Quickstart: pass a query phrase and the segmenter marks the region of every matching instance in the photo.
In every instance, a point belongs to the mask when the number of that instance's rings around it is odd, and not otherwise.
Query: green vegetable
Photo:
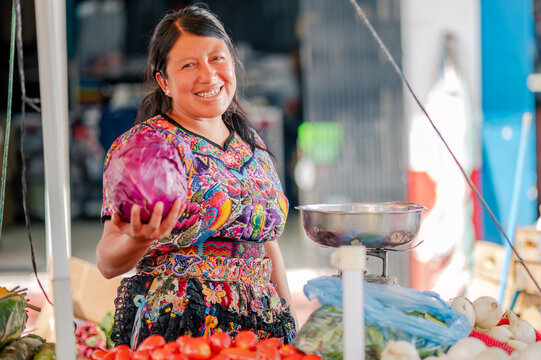
[[[331,305],[323,305],[312,313],[307,321],[301,329],[293,342],[293,346],[305,353],[310,354],[316,354],[325,359],[341,359],[343,351],[342,332],[342,313],[341,309]]]
[[[103,331],[105,335],[107,348],[112,348],[115,346],[113,341],[111,340],[111,336],[112,330],[114,323],[114,313],[110,311],[106,313],[106,314],[100,323],[99,326]]]
[[[342,309],[331,305],[323,305],[312,313],[307,321],[300,330],[293,342],[293,346],[305,353],[311,354],[315,353],[325,360],[338,360],[343,358],[343,352]],[[446,347],[437,344],[429,343],[424,339],[409,335],[397,328],[382,327],[375,324],[365,323],[365,360],[379,360],[382,351],[387,343],[391,340],[405,340],[410,342],[415,345],[422,358],[443,353]],[[424,317],[425,314],[420,313],[415,314],[410,315]]]
[[[26,304],[26,300],[23,296],[0,287],[0,349],[5,346],[9,342],[19,338],[26,325],[27,318],[27,314],[25,310]]]
[[[13,341],[5,346],[0,352],[0,360],[32,360],[35,355],[45,341],[45,340],[40,337],[36,335],[29,335]]]
[[[436,317],[429,314],[425,312],[426,313],[423,313],[416,311],[406,313],[409,315],[421,317],[425,318],[425,319],[433,322],[443,326],[447,327],[449,326]]]
[[[44,343],[39,349],[39,350],[32,360],[52,360],[56,359],[55,347],[55,343]]]

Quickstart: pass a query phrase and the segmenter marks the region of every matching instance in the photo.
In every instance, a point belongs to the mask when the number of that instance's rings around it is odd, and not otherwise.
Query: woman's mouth
[[[216,87],[210,90],[196,93],[194,94],[197,96],[205,98],[216,96],[221,90],[223,86],[219,86],[221,87]]]

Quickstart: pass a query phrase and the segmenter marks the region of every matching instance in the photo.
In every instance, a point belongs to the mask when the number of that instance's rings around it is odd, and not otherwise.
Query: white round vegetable
[[[513,335],[513,338],[517,340],[522,341],[528,344],[531,344],[535,342],[536,338],[535,330],[531,324],[526,321],[519,318],[511,311],[507,309],[506,315],[509,320],[509,329]]]
[[[502,342],[506,343],[513,338],[513,335],[509,329],[505,327],[499,326],[494,326],[487,331],[486,334]]]
[[[420,356],[415,346],[407,341],[389,341],[385,346],[383,350],[380,355],[380,360],[420,360]]]
[[[508,345],[513,348],[519,351],[521,351],[525,349],[528,345],[528,344],[522,341],[512,339],[508,341],[507,344]]]
[[[465,360],[472,359],[478,354],[486,349],[486,345],[480,340],[476,338],[471,337],[467,337],[461,339],[457,342],[447,351],[446,356],[449,360]]]
[[[453,309],[462,314],[466,316],[472,325],[475,325],[476,319],[475,311],[474,310],[473,305],[470,300],[463,296],[459,296],[452,299],[449,304]]]
[[[517,360],[538,360],[541,356],[541,342],[536,342],[538,343],[529,344],[525,349],[521,351],[520,355]]]
[[[473,305],[476,317],[476,321],[475,326],[484,329],[489,329],[497,325],[501,319],[502,314],[502,310],[500,305],[497,300],[492,297],[488,296],[481,296],[473,302]]]
[[[473,359],[476,360],[510,360],[510,356],[503,350],[497,347],[488,347],[480,353]]]

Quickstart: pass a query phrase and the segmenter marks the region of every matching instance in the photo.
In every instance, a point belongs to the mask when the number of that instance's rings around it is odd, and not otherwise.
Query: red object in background
[[[422,218],[428,214],[435,203],[436,189],[436,185],[426,172],[418,172],[409,170],[408,175],[408,197],[409,201],[427,207],[427,210],[423,212]],[[410,264],[411,276],[410,287],[422,291],[431,289],[433,284],[433,276],[445,267],[450,257],[443,258],[439,261],[427,262],[421,262],[417,260],[413,252],[410,252]],[[482,239],[482,210],[481,203],[473,191],[474,190],[470,190],[473,201],[473,222],[475,235],[475,239]],[[479,187],[481,182],[481,173],[479,169],[473,169],[470,179],[477,189],[481,191]]]
[[[408,188],[409,200],[417,204],[427,207],[426,213],[428,213],[435,203],[436,189],[436,185],[434,182],[426,172],[418,172],[409,170],[408,175]]]
[[[471,192],[471,196],[473,200],[473,220],[475,235],[475,239],[478,240],[484,239],[483,226],[483,210],[481,202],[476,195],[472,189]],[[477,168],[471,172],[470,179],[478,191],[482,193],[481,184],[481,170]]]
[[[415,203],[426,207],[427,209],[422,215],[422,217],[429,213],[435,202],[436,190],[436,185],[426,172],[417,172],[409,170],[408,175],[408,186],[409,200]],[[431,278],[431,274],[437,273],[445,263],[426,263],[418,261],[413,253],[410,253],[410,262],[411,276],[410,287],[420,290],[426,290],[431,288],[432,279]]]

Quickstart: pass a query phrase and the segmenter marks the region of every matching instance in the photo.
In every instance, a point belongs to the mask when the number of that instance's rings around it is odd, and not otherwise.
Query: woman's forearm
[[[130,222],[123,222],[117,214],[113,212],[112,219],[105,222],[102,237],[96,249],[98,268],[104,277],[109,278],[123,274],[135,267],[145,254],[150,246],[155,240],[167,237],[171,232],[178,218],[179,218],[185,207],[181,199],[177,199],[174,203],[172,208],[164,219],[162,218],[164,206],[162,202],[158,202],[154,207],[150,220],[147,224],[142,224],[140,214],[141,209],[140,206],[133,206],[131,210]]]
[[[128,235],[121,232],[115,228],[111,221],[106,221],[102,237],[96,249],[97,261],[97,266],[104,277],[109,279],[127,272],[134,268],[144,255],[154,240],[145,241],[135,240]]]
[[[272,262],[272,267],[271,280],[273,283],[279,296],[285,300],[290,309],[290,313],[297,323],[297,320],[293,305],[291,293],[288,285],[285,264],[282,254],[277,241],[269,241],[265,243],[266,256],[270,258]]]

